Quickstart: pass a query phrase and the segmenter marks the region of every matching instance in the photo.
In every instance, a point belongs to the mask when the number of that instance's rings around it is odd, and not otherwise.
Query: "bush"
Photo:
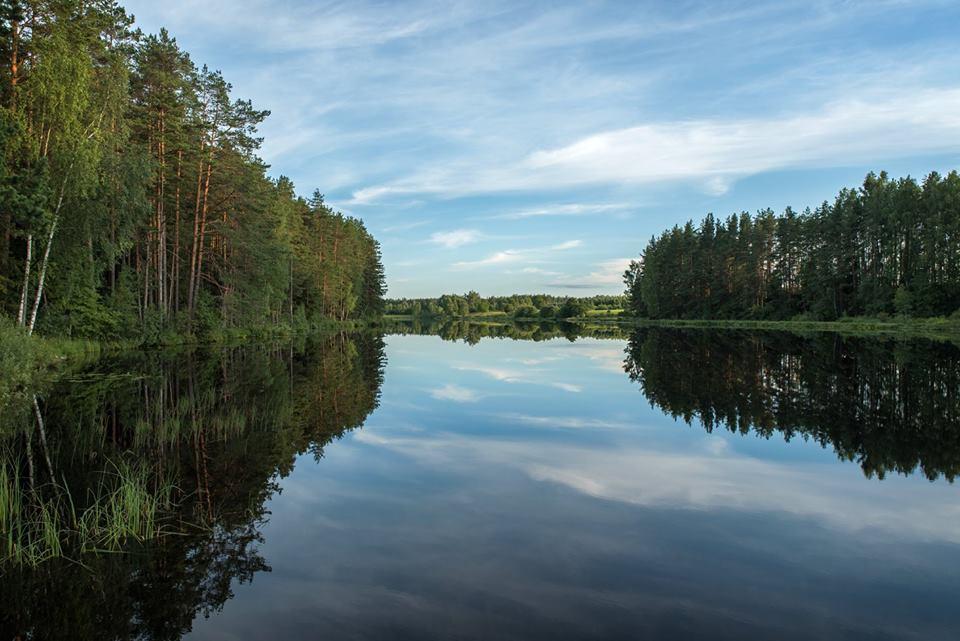
[[[914,310],[914,305],[913,296],[909,290],[904,286],[900,286],[896,291],[894,297],[894,307],[898,315],[909,316],[913,314]]]
[[[535,318],[539,316],[539,312],[536,308],[531,305],[525,305],[516,309],[513,314],[515,318]]]
[[[35,337],[28,336],[24,329],[17,326],[8,318],[0,317],[0,415],[4,420],[0,422],[0,430],[9,428],[14,422],[15,409],[22,409],[27,405],[24,401],[29,399],[29,394],[37,380],[41,367],[54,358],[51,348]]]
[[[584,316],[590,309],[590,306],[584,301],[579,299],[571,298],[565,302],[560,311],[560,316],[563,318],[571,318]]]
[[[557,317],[559,311],[556,306],[549,305],[540,309],[540,318],[545,319],[553,319]]]

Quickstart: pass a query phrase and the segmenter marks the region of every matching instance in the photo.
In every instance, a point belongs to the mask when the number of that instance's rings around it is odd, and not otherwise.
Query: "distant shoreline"
[[[858,334],[953,338],[960,339],[960,320],[941,318],[880,319],[866,318],[852,318],[834,321],[809,321],[787,320],[782,321],[721,319],[649,319],[612,315],[594,315],[566,318],[516,318],[503,314],[492,315],[486,314],[458,317],[450,316],[416,317],[409,315],[384,315],[383,320],[404,321],[457,321],[487,323],[517,323],[562,322],[581,324],[616,325],[626,327],[651,327],[806,332],[832,332],[844,334]]]

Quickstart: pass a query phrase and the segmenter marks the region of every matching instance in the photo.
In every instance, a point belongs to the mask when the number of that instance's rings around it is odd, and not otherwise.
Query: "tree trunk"
[[[32,258],[33,235],[29,234],[27,238],[27,244],[24,277],[18,313],[18,325],[22,327],[25,323],[26,306],[27,304]]]
[[[202,155],[198,168],[192,239],[189,284],[188,282],[188,312],[191,318],[193,316],[195,305],[194,295],[195,285],[197,279],[196,266],[199,243],[199,229],[201,197],[202,193],[203,163]]]
[[[8,211],[2,214],[2,230],[0,230],[0,273],[6,273],[7,269],[7,264],[9,259],[12,234],[12,214]]]
[[[50,254],[59,220],[59,212],[63,199],[62,191],[57,205],[56,212],[52,221],[41,265],[37,290],[33,305],[30,321],[27,334],[32,335],[34,331],[40,304],[43,292]]]
[[[166,170],[165,155],[165,130],[164,113],[161,108],[159,116],[158,130],[159,134],[158,148],[159,172],[157,191],[158,191],[157,208],[157,287],[158,305],[161,313],[161,317],[165,317],[167,309],[166,290],[166,244],[166,223],[164,203],[165,199],[165,174]]]
[[[181,208],[182,149],[179,149],[177,157],[177,163],[175,209],[175,219],[173,261],[171,275],[171,292],[170,299],[172,303],[172,308],[175,313],[179,312],[180,306],[179,302],[180,258],[180,230]]]
[[[202,275],[204,251],[204,246],[208,209],[208,199],[211,181],[212,171],[212,151],[207,164],[207,170],[203,195],[203,204],[201,210],[197,258],[195,290],[193,294],[193,299],[195,303],[199,295],[199,291]]]
[[[143,302],[142,306],[144,313],[149,309],[151,301],[150,298],[150,277],[152,263],[151,246],[152,241],[149,229],[146,232],[144,267],[143,294]]]
[[[17,103],[17,90],[19,78],[19,41],[20,25],[18,21],[11,21],[11,31],[10,86],[11,90],[10,99],[10,103],[11,111],[16,111]]]
[[[59,215],[63,204],[69,171],[72,170],[72,163],[67,173],[62,182],[58,199],[53,216],[41,266],[37,291],[32,310],[28,331],[29,336],[33,334],[44,287],[51,249],[55,236],[59,221]]]

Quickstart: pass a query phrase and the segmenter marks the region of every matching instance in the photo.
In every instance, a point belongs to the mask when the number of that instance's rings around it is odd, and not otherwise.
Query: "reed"
[[[86,504],[80,508],[66,485],[54,482],[32,488],[29,474],[25,476],[19,460],[6,454],[0,469],[0,526],[3,532],[3,548],[0,552],[0,562],[35,566],[53,558],[73,558],[92,551],[122,552],[131,541],[142,542],[163,537],[167,532],[165,525],[176,508],[174,500],[174,486],[170,483],[155,479],[148,466],[135,466],[125,461],[111,463],[101,476],[98,484],[91,488]]]

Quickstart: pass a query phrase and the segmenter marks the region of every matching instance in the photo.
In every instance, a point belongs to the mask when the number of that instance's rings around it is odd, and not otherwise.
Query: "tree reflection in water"
[[[72,639],[178,639],[191,629],[197,616],[215,614],[232,596],[232,588],[271,568],[259,551],[267,503],[303,453],[320,458],[327,443],[360,426],[378,404],[385,362],[383,338],[373,334],[336,334],[296,345],[128,354],[17,395],[17,404],[6,408],[0,437],[2,542],[0,633],[4,638],[62,638],[67,629]],[[919,470],[928,478],[954,480],[960,467],[960,348],[947,342],[776,333],[642,328],[628,336],[624,368],[652,405],[689,423],[761,437],[808,438],[858,464],[870,478]],[[628,331],[612,326],[581,327],[546,323],[481,324],[455,321],[435,325],[398,325],[387,329],[397,333],[432,334],[473,345],[485,338],[533,340],[627,337]],[[147,515],[136,529],[116,530],[132,514]],[[10,558],[15,545],[37,544],[32,555]],[[45,525],[51,525],[60,550],[52,550]]]
[[[858,462],[867,476],[881,478],[891,472],[909,474],[918,469],[931,481],[941,477],[953,481],[960,469],[960,348],[949,342],[852,337],[821,333],[804,336],[788,333],[687,330],[646,327],[635,332],[628,341],[626,370],[653,406],[690,424],[698,422],[709,432],[718,427],[745,434],[752,432],[767,439],[779,433],[787,440],[800,436],[833,449],[841,459]]]
[[[378,404],[385,360],[382,337],[371,334],[338,334],[291,346],[129,354],[37,389],[37,414],[20,407],[9,408],[2,435],[2,461],[10,489],[18,490],[17,539],[4,531],[1,638],[61,638],[66,629],[74,639],[178,639],[189,630],[196,615],[216,612],[231,596],[231,584],[251,581],[257,572],[270,570],[258,549],[266,502],[277,489],[277,481],[291,472],[297,456],[309,451],[320,458],[325,444],[360,426]],[[116,497],[130,494],[116,471],[122,467],[143,481],[145,498],[162,496],[155,531],[122,537],[115,554],[89,549],[105,541],[82,539],[78,525]],[[43,549],[44,533],[36,523],[54,524],[62,550]],[[15,559],[16,546],[34,545],[34,557]],[[2,518],[13,518],[7,501]]]

